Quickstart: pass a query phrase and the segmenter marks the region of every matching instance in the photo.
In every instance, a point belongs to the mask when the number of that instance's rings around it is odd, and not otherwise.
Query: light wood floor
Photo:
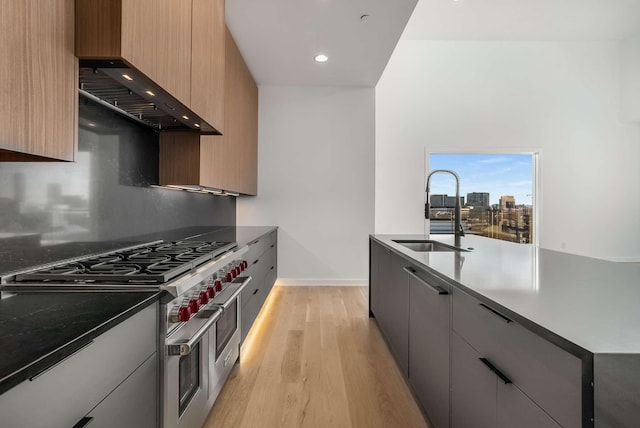
[[[346,427],[361,428],[428,427],[381,336],[374,320],[368,318],[367,289],[363,287],[274,287],[266,304],[243,345],[240,362],[233,370],[205,423],[203,428],[257,428],[306,427],[313,428]]]

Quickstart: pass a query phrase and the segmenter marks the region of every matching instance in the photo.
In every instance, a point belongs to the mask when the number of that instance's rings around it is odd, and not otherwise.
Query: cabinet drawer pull
[[[485,358],[479,358],[479,360],[493,372],[506,384],[511,384],[512,382],[510,379],[499,370],[490,362]]]
[[[261,239],[256,239],[256,240],[249,243],[248,245],[252,245],[257,244],[260,240]]]
[[[91,423],[93,419],[93,417],[83,417],[80,421],[73,426],[73,428],[81,428],[85,427]]]
[[[421,278],[417,276],[415,270],[409,267],[404,267],[403,269],[410,275],[423,284],[435,292],[439,295],[449,295],[449,292],[443,288],[439,286],[430,284],[431,283],[426,282]]]
[[[274,266],[272,266],[271,265],[270,270],[273,270],[274,268]]]
[[[255,289],[252,294],[254,295],[258,293],[259,289]]]
[[[259,261],[259,259],[257,259],[251,264],[255,264],[254,265],[258,263]]]
[[[271,244],[270,248],[274,248],[275,244]]]
[[[511,319],[503,315],[497,311],[483,303],[479,303],[480,306],[486,310],[490,312],[501,319],[507,323],[509,323],[513,322]]]

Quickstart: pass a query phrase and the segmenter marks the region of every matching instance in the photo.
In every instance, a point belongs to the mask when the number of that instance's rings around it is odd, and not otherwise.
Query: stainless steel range
[[[242,258],[248,247],[238,248],[236,243],[185,240],[171,243],[159,241],[118,251],[47,266],[15,275],[3,284],[3,290],[39,290],[50,289],[79,291],[112,290],[162,290],[167,291],[161,301],[160,324],[161,407],[163,428],[182,428],[201,427],[234,364],[239,358],[241,327],[241,291],[252,279],[241,274],[249,265]]]

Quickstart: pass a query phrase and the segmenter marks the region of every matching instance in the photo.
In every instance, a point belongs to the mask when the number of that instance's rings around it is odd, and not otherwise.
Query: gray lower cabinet
[[[481,355],[476,351],[454,332],[451,336],[452,345],[451,376],[451,428],[495,428],[497,419],[496,410],[497,396],[496,398],[497,378],[480,360]]]
[[[154,303],[97,337],[86,346],[50,368],[2,394],[0,401],[0,425],[4,427],[19,428],[68,428],[92,422],[90,413],[95,411],[96,427],[99,414],[101,426],[152,426],[144,424],[140,425],[128,423],[120,424],[116,422],[133,416],[139,407],[149,414],[157,414],[157,388],[158,304]],[[104,403],[105,409],[113,408],[112,400],[116,403],[128,401],[134,404],[123,410],[123,415],[99,409]],[[138,391],[145,391],[145,396],[138,395]],[[153,415],[150,420],[155,423],[156,419]]]
[[[381,277],[380,289],[378,294],[379,304],[379,310],[375,315],[379,326],[403,374],[408,376],[408,346],[409,298],[408,275],[404,269],[408,264],[403,258],[389,251],[386,257],[381,258],[380,270],[384,273]]]
[[[153,354],[132,374],[87,415],[85,420],[90,428],[134,427],[139,428],[156,428],[158,415],[157,406],[158,395],[157,380],[157,354]]]
[[[507,378],[500,377],[496,373],[504,374],[492,362],[485,359],[492,367],[481,361],[484,357],[474,349],[454,331],[452,335],[452,428],[459,428],[475,427],[480,428],[560,428],[558,424]]]
[[[389,257],[388,250],[384,249],[381,245],[373,241],[370,241],[370,264],[369,271],[370,281],[369,304],[370,315],[374,316],[379,313],[379,293],[381,281],[381,265],[385,264],[385,257]]]
[[[518,388],[513,384],[506,384],[498,379],[497,402],[497,428],[560,428],[560,425],[556,422]]]
[[[422,406],[426,410],[434,428],[444,428],[449,427],[450,413],[449,399],[450,381],[450,286],[427,273],[410,267],[406,269],[409,275],[409,361],[408,378]]]
[[[510,379],[513,384],[563,427],[570,428],[582,427],[582,361],[578,358],[524,327],[504,313],[501,308],[493,306],[455,288],[453,292],[452,305],[452,329]]]
[[[260,237],[249,244],[249,249],[245,256],[249,266],[242,275],[251,276],[252,280],[245,288],[242,293],[242,309],[241,340],[244,341],[273,286],[277,278],[277,229],[265,235]]]

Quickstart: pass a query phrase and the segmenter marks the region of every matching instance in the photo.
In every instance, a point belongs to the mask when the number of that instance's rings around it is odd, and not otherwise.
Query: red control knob
[[[215,290],[214,286],[208,286],[206,290],[207,295],[209,299],[211,299],[215,297]]]
[[[245,260],[244,260],[240,263],[242,263],[245,269],[249,268],[248,267],[248,262]]]
[[[222,281],[220,280],[216,280],[214,283],[214,287],[215,291],[222,291]]]
[[[208,303],[209,297],[206,291],[201,291],[199,294],[199,301],[201,305],[205,305]]]
[[[245,267],[244,268],[244,264],[241,260],[238,264],[238,268],[240,269],[240,272],[244,271]]]
[[[241,270],[239,266],[238,266],[237,265],[234,269],[234,271],[237,277],[238,275],[239,277]]]
[[[226,273],[225,278],[226,282],[231,282],[234,277],[233,276],[232,272],[230,271]]]
[[[185,306],[181,306],[178,310],[178,321],[180,322],[184,322],[189,321],[191,315],[191,311],[189,307]]]
[[[191,299],[188,304],[189,308],[190,309],[192,314],[198,313],[199,311],[199,303],[198,299]]]

